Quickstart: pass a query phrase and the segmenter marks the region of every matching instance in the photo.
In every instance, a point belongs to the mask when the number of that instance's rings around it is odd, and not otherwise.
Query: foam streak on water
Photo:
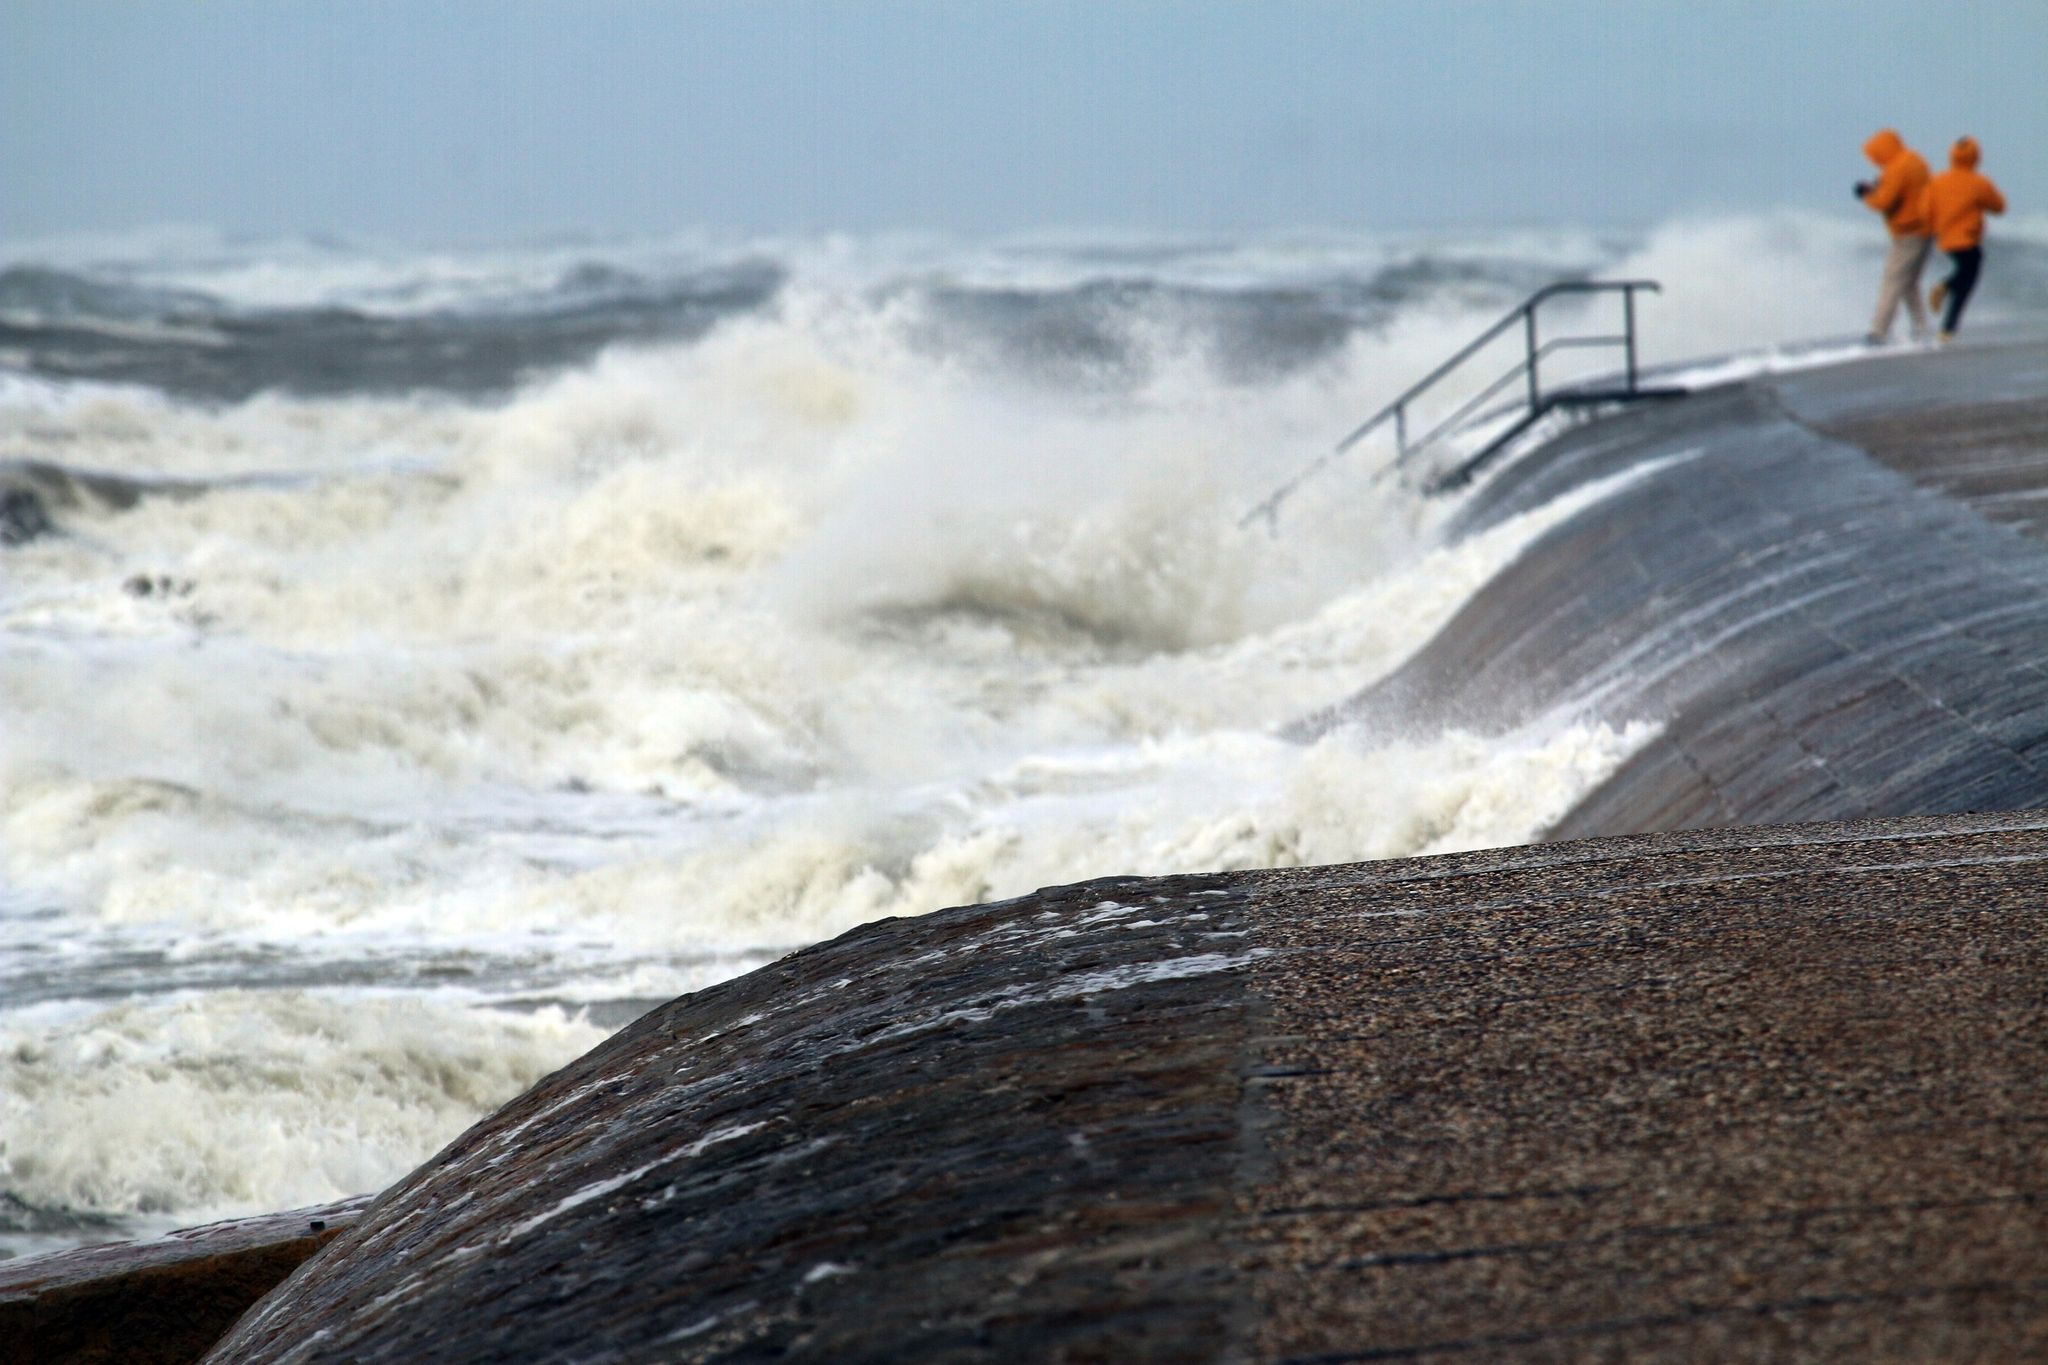
[[[316,1201],[376,1188],[639,1009],[859,923],[1096,876],[1339,861],[1516,842],[1535,836],[1649,735],[1566,714],[1506,736],[1338,731],[1303,746],[1281,729],[1391,670],[1543,530],[1604,494],[1596,488],[1455,545],[1436,534],[1447,509],[1345,469],[1296,500],[1278,538],[1236,522],[1258,495],[1532,287],[1560,274],[1719,271],[1717,285],[1645,306],[1652,360],[1810,332],[1816,297],[1858,316],[1873,244],[1827,219],[1678,225],[1635,242],[1559,233],[1437,242],[1332,236],[1228,243],[695,242],[423,253],[174,236],[0,250],[0,470],[33,483],[58,532],[0,549],[0,1249]],[[1796,277],[1807,305],[1767,336],[1723,306],[1731,279],[1773,299]]]

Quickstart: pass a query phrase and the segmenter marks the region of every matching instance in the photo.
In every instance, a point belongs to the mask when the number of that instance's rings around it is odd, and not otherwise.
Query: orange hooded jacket
[[[1923,195],[1930,176],[1925,160],[1905,146],[1897,133],[1890,129],[1882,129],[1863,146],[1867,157],[1882,169],[1879,179],[1863,198],[1869,206],[1884,215],[1891,234],[1896,237],[1926,234],[1929,230]]]
[[[1983,237],[1985,212],[2004,213],[2006,205],[2001,193],[1993,182],[1975,169],[1980,159],[1980,148],[1973,138],[1963,136],[1952,147],[1950,169],[1930,181],[1925,195],[1926,216],[1942,251],[1955,252],[1979,246]]]

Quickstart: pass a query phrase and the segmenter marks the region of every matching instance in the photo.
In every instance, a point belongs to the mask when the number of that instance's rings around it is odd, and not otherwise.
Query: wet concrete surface
[[[357,1200],[193,1228],[145,1241],[116,1243],[0,1262],[0,1365],[185,1365],[199,1359],[241,1314],[359,1216],[368,1200]]]
[[[745,978],[666,1005],[458,1140],[252,1314],[209,1360],[409,1361],[1696,1359],[1714,1358],[2017,1359],[2048,1352],[2048,984],[2048,814],[1652,835],[1356,866],[1102,883],[864,928]]]
[[[1558,712],[1656,723],[1663,733],[1551,830],[1551,837],[1738,824],[2025,808],[2048,804],[2048,552],[2035,517],[2048,468],[2048,345],[2030,342],[1888,357],[1760,379],[1623,414],[1567,434],[1494,476],[1459,513],[1463,530],[1486,527],[1594,479],[1633,475],[1619,491],[1549,533],[1484,589],[1406,666],[1302,731],[1347,719],[1427,732],[1450,724],[1497,732]]]
[[[310,1331],[324,1331],[312,1358],[364,1360],[719,1359],[801,1352],[819,1360],[1084,1357],[1112,1342],[1185,1354],[1229,1334],[1234,1305],[1215,1291],[1227,1272],[1248,1006],[1236,969],[1248,961],[1241,898],[1200,885],[1111,882],[875,926],[657,1010],[480,1125],[382,1200],[369,1220],[250,1318],[217,1359],[279,1358]],[[1162,892],[1186,904],[1166,919],[1150,913]]]

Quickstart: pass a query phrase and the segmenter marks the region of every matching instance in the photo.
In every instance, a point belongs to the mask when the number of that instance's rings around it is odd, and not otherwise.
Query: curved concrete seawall
[[[2038,1142],[2048,1108],[2048,925],[2040,912],[2048,818],[2013,816],[1659,835],[1336,868],[1096,883],[864,929],[656,1011],[463,1136],[241,1322],[211,1361],[469,1361],[1441,1359],[2029,1358],[2048,1350],[2048,1182]]]
[[[1462,511],[1461,528],[1476,529],[1590,480],[1636,470],[1634,482],[1552,532],[1482,591],[1410,663],[1338,711],[1395,728],[1505,728],[1549,710],[1658,721],[1664,734],[1556,826],[1553,837],[1754,823],[2031,807],[2048,803],[2048,361],[2048,346],[2031,343],[1884,358],[1744,382],[1594,424],[1554,441],[1493,479]]]

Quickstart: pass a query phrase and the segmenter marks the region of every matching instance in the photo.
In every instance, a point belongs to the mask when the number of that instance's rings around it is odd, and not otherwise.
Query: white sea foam
[[[104,1008],[0,1016],[0,1178],[11,1195],[38,1209],[175,1215],[195,1221],[327,1201],[383,1186],[468,1124],[479,1111],[513,1096],[569,1054],[595,1044],[602,1030],[555,1010],[520,1016],[408,997],[229,991]]]

